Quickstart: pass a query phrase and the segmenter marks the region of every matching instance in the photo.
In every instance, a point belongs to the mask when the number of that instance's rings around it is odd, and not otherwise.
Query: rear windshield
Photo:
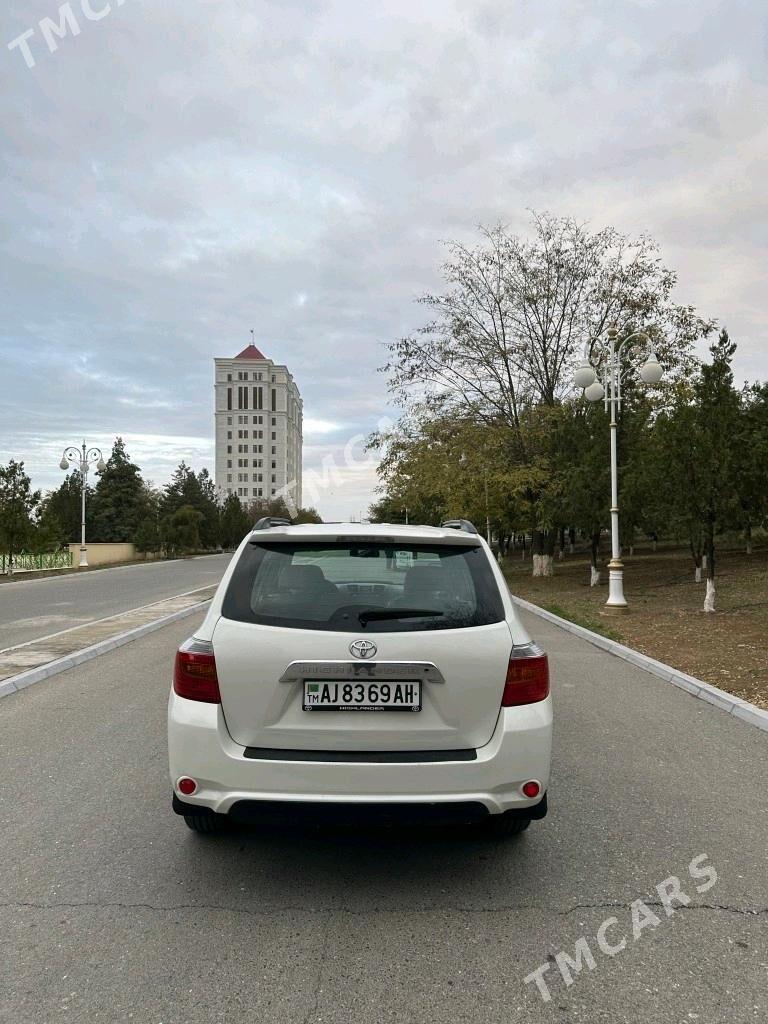
[[[238,621],[295,628],[336,631],[397,632],[463,628],[498,622],[504,618],[503,604],[487,557],[481,548],[416,544],[382,545],[316,542],[292,543],[248,543],[236,566],[223,601],[223,616]]]

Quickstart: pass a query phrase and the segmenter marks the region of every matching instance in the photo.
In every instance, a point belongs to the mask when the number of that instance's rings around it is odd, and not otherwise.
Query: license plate
[[[340,711],[400,711],[417,712],[421,710],[421,683],[417,681],[375,681],[355,682],[312,680],[305,680],[303,686],[303,711],[331,710]]]

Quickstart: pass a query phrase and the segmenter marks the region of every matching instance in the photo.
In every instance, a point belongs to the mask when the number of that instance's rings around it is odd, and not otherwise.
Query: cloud
[[[36,67],[28,70],[19,52],[2,49],[0,113],[7,128],[3,149],[3,298],[0,457],[26,455],[38,485],[51,486],[45,468],[69,440],[132,437],[148,476],[162,484],[177,458],[211,462],[213,356],[237,353],[255,332],[261,350],[291,368],[302,391],[307,419],[306,467],[317,469],[329,451],[340,457],[347,437],[372,429],[387,410],[383,346],[422,322],[415,296],[437,285],[441,238],[472,238],[478,223],[502,221],[524,231],[530,206],[657,237],[666,261],[679,271],[678,298],[725,322],[740,347],[736,369],[742,376],[767,377],[763,271],[766,261],[766,75],[763,8],[755,0],[534,2],[486,0],[387,0],[373,7],[341,0],[190,4],[183,0],[128,0],[48,53],[36,32]],[[56,0],[12,0],[3,7],[2,30],[6,43],[57,10]],[[355,513],[369,501],[353,473],[319,504],[329,517]]]

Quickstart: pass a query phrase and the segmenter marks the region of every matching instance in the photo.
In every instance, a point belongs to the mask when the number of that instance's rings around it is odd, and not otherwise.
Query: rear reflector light
[[[175,662],[173,687],[176,694],[190,700],[211,703],[221,703],[214,653],[212,643],[191,639],[182,644],[177,652]]]
[[[188,777],[183,777],[178,781],[177,786],[178,790],[184,795],[191,795],[196,791],[197,785],[195,781]]]
[[[534,798],[540,793],[540,786],[538,782],[532,780],[527,782],[522,786],[522,790],[525,796],[529,798]]]
[[[548,657],[535,646],[532,645],[515,650],[509,662],[502,701],[502,707],[520,706],[542,701],[549,695],[549,676]]]

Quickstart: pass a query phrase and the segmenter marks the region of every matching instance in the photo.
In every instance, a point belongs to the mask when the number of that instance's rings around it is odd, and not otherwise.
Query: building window
[[[276,376],[277,375],[273,374],[271,376],[271,382],[274,383],[276,382]]]
[[[272,411],[276,411],[276,389],[273,388],[271,391],[271,407]]]
[[[226,380],[229,382],[233,381],[232,380],[232,374],[230,373],[229,372],[226,376]]]
[[[277,446],[273,445],[271,447],[271,453],[272,455],[276,455],[276,447]]]
[[[230,469],[232,468],[232,460],[230,459],[228,460],[227,461],[227,468]]]
[[[230,483],[232,482],[232,474],[227,474],[227,482]]]
[[[231,454],[232,452],[232,445],[228,445],[227,448],[227,454]]]
[[[232,409],[232,388],[227,388],[227,409],[230,410]]]
[[[271,433],[271,440],[275,441],[276,439],[276,433],[277,432],[273,431]]]
[[[276,483],[276,474],[272,474],[271,477],[271,481],[272,483]]]
[[[231,426],[232,424],[232,417],[230,416],[228,417],[227,418],[227,424]]]
[[[227,439],[230,440],[232,439],[232,432],[230,429],[227,433]]]
[[[271,467],[272,469],[276,469],[276,461],[273,460],[271,463]]]
[[[271,419],[271,424],[272,426],[276,426],[276,417],[273,416]]]

